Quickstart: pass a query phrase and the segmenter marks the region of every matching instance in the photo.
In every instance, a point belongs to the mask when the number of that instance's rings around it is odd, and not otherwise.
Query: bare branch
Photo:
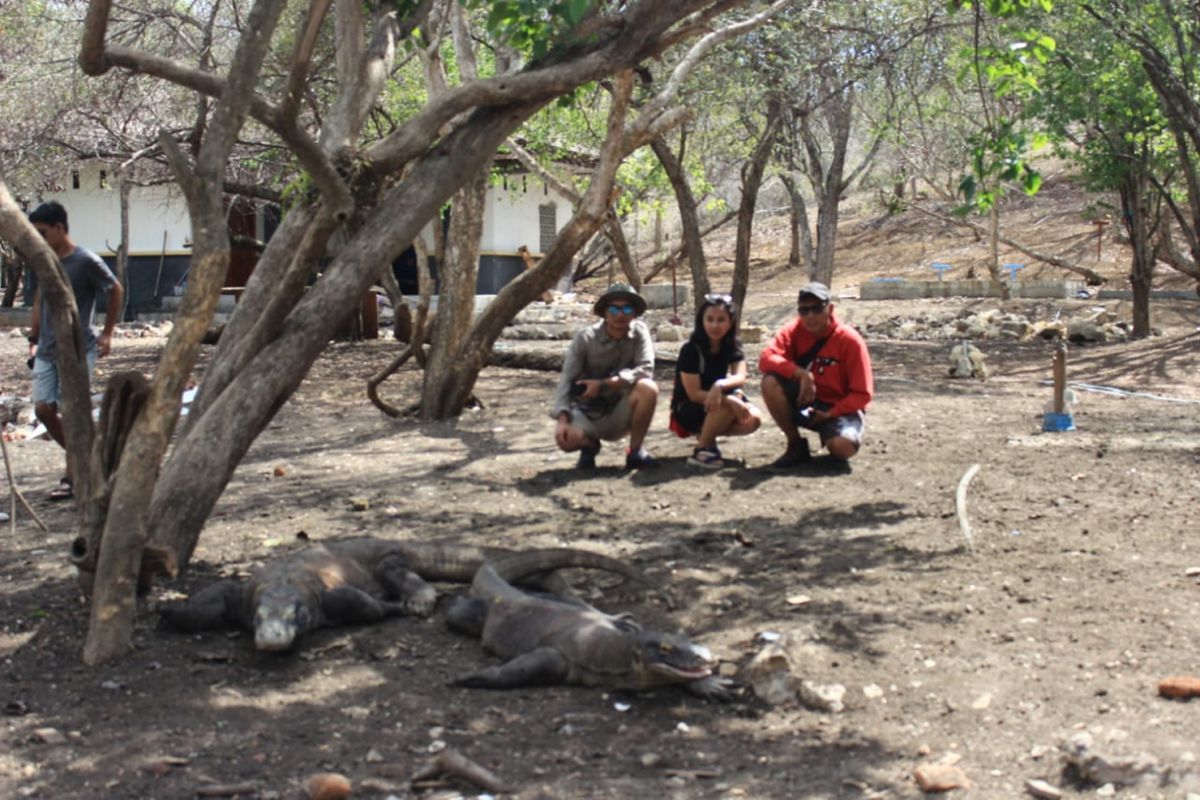
[[[300,34],[297,39],[292,58],[285,93],[280,105],[280,114],[287,119],[295,118],[298,108],[300,99],[304,92],[311,67],[312,56],[320,29],[328,12],[331,0],[315,0],[302,22]]]
[[[706,35],[694,44],[676,66],[662,91],[643,109],[643,113],[664,109],[678,93],[685,79],[699,62],[715,47],[731,38],[739,36],[760,26],[788,5],[792,4],[795,0],[776,0],[776,2],[762,12],[741,22],[729,25]],[[813,8],[820,4],[815,2]]]
[[[395,15],[390,13],[381,16],[371,42],[364,56],[359,59],[358,68],[353,77],[343,80],[337,101],[322,133],[322,143],[326,150],[335,152],[351,145],[357,138],[372,106],[382,89],[394,62],[396,44],[400,30]],[[347,40],[361,35],[361,24],[353,30],[345,19],[346,14],[339,11],[339,26],[346,25],[348,30],[339,30],[339,38],[343,38],[339,51],[345,46],[357,53],[361,46]],[[356,4],[339,3],[339,9],[347,5],[359,14]],[[339,58],[339,73],[342,64]]]
[[[576,205],[582,199],[580,194],[539,163],[536,158],[518,143],[512,136],[506,140],[506,146],[526,169],[539,176],[551,189],[570,202]]]
[[[111,0],[91,0],[85,20],[79,60],[80,66],[85,74],[96,76],[104,74],[112,64],[105,57],[105,42],[111,9]]]

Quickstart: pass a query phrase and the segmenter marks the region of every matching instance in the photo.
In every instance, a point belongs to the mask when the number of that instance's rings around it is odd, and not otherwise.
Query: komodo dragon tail
[[[529,575],[567,568],[590,568],[613,572],[653,590],[662,596],[669,609],[674,607],[673,599],[667,590],[653,582],[640,570],[625,562],[591,551],[568,548],[549,548],[515,553],[486,561],[475,575],[472,585],[473,594],[479,597],[491,597],[504,596],[516,590],[511,586]]]

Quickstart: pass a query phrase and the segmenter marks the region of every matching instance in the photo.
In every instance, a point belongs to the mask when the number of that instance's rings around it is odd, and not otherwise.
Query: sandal
[[[57,486],[49,492],[48,499],[52,501],[57,501],[73,499],[73,484],[69,477],[64,476],[60,480]]]
[[[711,448],[695,448],[691,457],[688,459],[688,463],[703,468],[716,470],[725,466],[725,463],[718,449],[715,447]]]

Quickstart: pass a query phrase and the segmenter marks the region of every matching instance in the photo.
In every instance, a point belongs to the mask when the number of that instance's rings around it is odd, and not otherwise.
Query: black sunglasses
[[[797,310],[798,314],[803,316],[819,314],[825,310],[827,304],[823,303],[815,305],[798,305]]]

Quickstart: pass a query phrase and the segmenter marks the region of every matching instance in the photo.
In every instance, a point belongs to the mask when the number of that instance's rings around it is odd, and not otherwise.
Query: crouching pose
[[[581,469],[594,469],[602,440],[617,441],[629,435],[625,465],[629,470],[656,466],[656,461],[645,448],[644,441],[655,410],[659,390],[653,379],[654,351],[650,329],[639,318],[646,309],[646,302],[631,286],[614,283],[595,303],[594,312],[601,320],[577,333],[567,351],[550,415],[556,420],[555,440],[560,450],[580,453],[577,466]]]
[[[720,469],[725,463],[716,442],[718,436],[737,436],[752,433],[761,426],[761,414],[742,391],[747,379],[747,366],[741,344],[736,335],[737,315],[730,296],[723,294],[708,294],[698,308],[693,333],[680,349],[671,404],[670,429],[682,438],[697,436],[697,442],[688,463],[707,469]]]
[[[797,319],[785,326],[762,352],[759,365],[763,376],[763,400],[772,417],[788,439],[785,453],[771,466],[785,469],[797,466],[810,459],[808,443],[799,428],[815,431],[833,459],[844,463],[856,454],[862,443],[865,413],[873,394],[873,379],[870,359],[865,342],[854,328],[837,322],[828,287],[814,281],[801,288],[798,296]]]

